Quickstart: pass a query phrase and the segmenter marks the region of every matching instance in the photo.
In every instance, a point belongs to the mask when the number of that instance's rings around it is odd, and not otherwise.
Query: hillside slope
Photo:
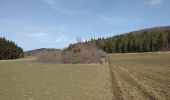
[[[114,36],[106,38],[91,39],[90,41],[83,42],[79,43],[71,44],[64,50],[75,51],[79,51],[79,48],[96,48],[101,49],[106,52],[109,53],[123,53],[140,52],[147,52],[164,51],[169,51],[170,49],[170,26],[164,26],[160,27],[156,27],[144,29],[139,30]]]
[[[24,52],[25,56],[34,56],[38,54],[39,53],[44,52],[42,53],[47,52],[54,52],[61,53],[63,51],[59,49],[49,48],[41,48],[39,49],[38,49],[27,51]]]
[[[166,26],[162,27],[158,27],[145,29],[137,31],[127,33],[107,38],[100,38],[96,40],[96,43],[97,47],[103,49],[105,52],[110,53],[120,53],[137,52],[147,52],[162,51],[166,51],[170,50],[170,26]]]

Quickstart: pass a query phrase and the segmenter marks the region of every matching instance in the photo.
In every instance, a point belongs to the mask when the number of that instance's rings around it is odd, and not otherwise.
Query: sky
[[[90,40],[91,38],[106,37],[112,36],[136,30],[154,27],[162,26],[166,26],[170,25],[170,11],[169,7],[170,3],[170,0],[0,0],[0,37],[5,37],[5,38],[13,41],[18,44],[18,46],[22,47],[24,51],[40,48],[59,48],[61,49],[67,47],[71,43],[75,43],[78,36],[83,40]]]

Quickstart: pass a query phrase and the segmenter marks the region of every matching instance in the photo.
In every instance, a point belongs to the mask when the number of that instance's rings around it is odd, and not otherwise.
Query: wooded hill
[[[5,59],[16,59],[24,56],[23,53],[23,49],[20,47],[16,45],[18,44],[16,44],[12,41],[7,40],[3,37],[0,37],[0,60]]]
[[[166,26],[164,27],[159,27],[147,29],[136,31],[119,35],[114,36],[112,37],[104,38],[100,38],[96,40],[96,43],[97,47],[103,50],[108,53],[123,53],[140,52],[147,52],[162,51],[166,51],[170,50],[170,26]]]
[[[142,52],[147,52],[162,51],[166,51],[170,50],[170,26],[166,26],[162,27],[157,27],[140,30],[123,34],[117,35],[112,37],[104,38],[92,39],[89,41],[78,43],[72,44],[65,50],[72,50],[75,52],[79,51],[79,48],[77,47],[88,47],[88,48],[92,46],[101,49],[106,52],[109,53],[125,53]],[[94,44],[95,42],[95,46]]]
[[[41,49],[36,49],[28,51],[25,51],[24,54],[26,56],[36,56],[37,54],[44,53],[53,52],[58,53],[62,53],[62,50],[58,49],[50,48],[39,48]]]

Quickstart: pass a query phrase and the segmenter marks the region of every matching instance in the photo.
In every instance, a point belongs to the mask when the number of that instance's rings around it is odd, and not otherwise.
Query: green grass
[[[111,82],[110,83],[109,69],[108,65],[94,65],[96,64],[79,65],[81,64],[74,65],[70,64],[70,65],[59,64],[61,65],[53,64],[46,64],[44,65],[32,63],[29,61],[16,61],[14,62],[0,62],[0,100],[110,100],[112,99]]]

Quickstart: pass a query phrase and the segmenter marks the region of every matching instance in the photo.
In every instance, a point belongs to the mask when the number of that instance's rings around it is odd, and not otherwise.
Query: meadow
[[[110,79],[109,70],[109,66],[107,65],[91,64],[82,64],[84,65],[78,64],[74,65],[70,64],[40,64],[32,63],[32,61],[22,60],[20,61],[10,61],[0,62],[0,100],[102,100],[107,99],[105,100],[110,100],[112,99],[112,95]]]

